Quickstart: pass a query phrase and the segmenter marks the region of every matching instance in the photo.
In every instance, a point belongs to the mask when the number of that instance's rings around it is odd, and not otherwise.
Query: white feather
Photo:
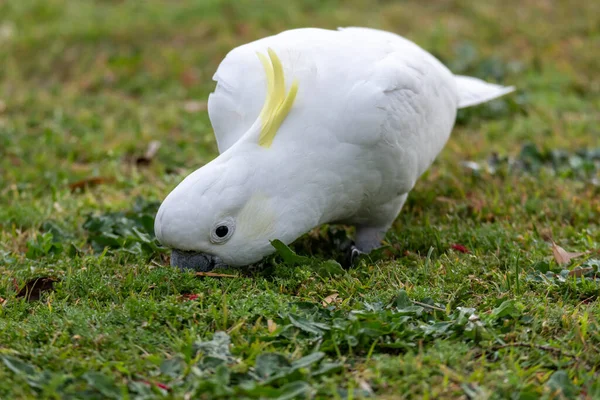
[[[165,200],[157,216],[155,229],[160,242],[175,248],[215,254],[231,265],[242,265],[254,262],[273,251],[269,241],[275,239],[288,243],[319,224],[340,222],[357,225],[357,243],[365,252],[375,247],[394,220],[418,178],[428,169],[449,138],[458,108],[494,98],[513,90],[466,77],[456,77],[433,56],[415,44],[392,33],[363,28],[345,28],[337,31],[309,28],[288,31],[235,48],[224,59],[214,76],[218,86],[209,98],[208,110],[221,155],[186,178]],[[269,47],[281,58],[287,87],[295,78],[300,84],[293,107],[278,130],[268,150],[252,141],[251,128],[257,119],[266,97],[266,76],[256,52],[266,53]],[[214,245],[209,242],[210,230],[224,218],[241,224],[227,243]],[[266,198],[265,207],[247,207],[257,192]],[[268,229],[251,221],[267,217],[269,221]]]
[[[455,79],[457,84],[459,99],[458,108],[464,108],[480,104],[505,95],[514,91],[516,89],[512,86],[507,87],[495,84],[489,83],[473,77],[455,75]]]

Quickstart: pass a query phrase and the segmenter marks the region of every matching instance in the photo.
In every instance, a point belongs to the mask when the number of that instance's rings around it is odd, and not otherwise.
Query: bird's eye
[[[211,232],[210,237],[212,243],[219,244],[223,243],[226,241],[232,236],[235,228],[235,224],[233,218],[227,218],[220,221],[215,224]]]
[[[221,225],[222,226],[218,226],[215,231],[217,237],[222,238],[223,238],[227,235],[229,230],[227,226]]]

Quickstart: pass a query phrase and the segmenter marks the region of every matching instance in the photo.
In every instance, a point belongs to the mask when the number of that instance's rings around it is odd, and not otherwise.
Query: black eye
[[[229,240],[234,233],[235,229],[235,220],[231,217],[226,217],[215,223],[210,233],[210,241],[215,244],[222,244]]]
[[[228,233],[229,232],[229,228],[227,226],[221,225],[216,228],[215,233],[217,237],[221,238],[225,237]]]

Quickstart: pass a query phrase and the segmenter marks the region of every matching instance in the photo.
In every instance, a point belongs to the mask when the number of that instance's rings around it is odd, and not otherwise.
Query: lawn
[[[600,290],[600,2],[529,0],[482,1],[264,0],[132,0],[0,0],[0,399],[43,398],[332,398],[521,399],[600,398]],[[321,227],[256,267],[215,271],[223,276],[199,276],[170,268],[168,254],[153,239],[152,222],[159,203],[184,176],[215,157],[217,151],[206,108],[214,71],[226,53],[237,45],[290,28],[308,26],[371,26],[401,33],[434,54],[456,72],[518,87],[517,94],[460,113],[452,138],[429,172],[420,180],[386,239],[386,246],[347,271],[339,266],[337,247],[349,234],[344,227]]]

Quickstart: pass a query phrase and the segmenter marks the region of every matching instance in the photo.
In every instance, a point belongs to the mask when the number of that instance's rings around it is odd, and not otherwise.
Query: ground
[[[275,0],[145,1],[10,0],[0,2],[0,369],[0,398],[383,398],[600,398],[597,369],[600,364],[600,312],[597,274],[600,263],[600,79],[600,3],[533,0],[478,1],[377,1],[368,0],[283,2]],[[225,276],[209,277],[180,272],[168,266],[168,254],[152,240],[152,220],[158,203],[187,174],[216,156],[216,146],[205,106],[213,72],[227,51],[239,44],[286,29],[307,26],[331,27],[357,25],[397,31],[432,52],[456,72],[516,86],[519,92],[500,100],[461,112],[448,145],[428,173],[420,180],[386,240],[386,247],[347,271],[336,264],[336,245],[347,236],[343,227],[323,227],[252,269],[217,271]],[[585,253],[572,258],[560,250]]]

